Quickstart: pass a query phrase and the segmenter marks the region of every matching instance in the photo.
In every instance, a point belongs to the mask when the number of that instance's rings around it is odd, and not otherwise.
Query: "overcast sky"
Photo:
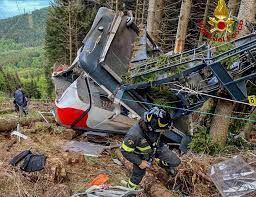
[[[22,14],[25,12],[30,12],[36,9],[41,9],[39,8],[47,7],[49,4],[50,0],[0,0],[0,19],[6,18],[17,15]]]

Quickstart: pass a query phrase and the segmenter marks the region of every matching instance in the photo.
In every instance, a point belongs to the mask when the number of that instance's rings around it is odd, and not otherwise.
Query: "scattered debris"
[[[99,157],[101,154],[106,148],[105,146],[91,143],[87,142],[69,141],[65,146],[65,151],[81,152],[88,156],[90,156]]]
[[[24,161],[20,168],[22,170],[26,172],[30,172],[41,171],[43,169],[44,169],[45,164],[46,160],[46,156],[42,155],[29,154],[29,155],[25,157]]]
[[[93,186],[91,187],[83,193],[78,193],[71,196],[74,197],[80,197],[84,196],[91,197],[127,197],[135,195],[140,193],[144,191],[142,190],[132,190],[128,188],[120,186]]]
[[[122,164],[120,160],[116,159],[112,159],[115,164],[122,166]]]
[[[105,146],[93,143],[87,142],[71,141],[67,143],[64,148],[65,151],[81,152],[83,153],[87,156],[99,157],[102,153],[103,151],[107,149],[110,149],[121,146],[119,145],[117,145]]]
[[[10,162],[11,165],[14,166],[15,166],[29,154],[31,154],[31,151],[30,150],[26,150],[24,151],[23,151],[14,157]]]
[[[43,112],[38,111],[38,112],[43,119],[44,119],[46,123],[50,124],[48,120],[44,117]]]
[[[17,136],[19,142],[21,139],[21,138],[25,139],[25,140],[29,138],[25,135],[21,133],[20,125],[18,122],[17,126],[17,130],[12,132],[11,135],[13,135]]]
[[[91,186],[99,186],[104,184],[109,180],[109,176],[106,174],[100,174],[88,184]]]
[[[10,108],[8,109],[0,110],[0,115],[5,114],[6,114],[10,113],[14,111],[14,110]]]
[[[14,131],[10,134],[13,135],[17,136],[18,140],[20,141],[21,138],[25,139],[25,140],[29,138],[25,135],[17,131]]]
[[[214,165],[212,166],[210,171],[210,175],[214,183],[222,195],[223,197],[234,196],[243,196],[249,193],[254,192],[256,191],[256,173],[254,169],[239,156],[236,156],[231,159],[225,161]]]
[[[12,166],[16,166],[23,160],[24,160],[22,164],[20,165],[20,169],[26,172],[33,172],[42,170],[44,168],[46,160],[46,158],[44,155],[40,155],[32,154],[33,153],[29,150],[25,150],[27,151],[24,151],[15,156],[10,162],[10,163]]]
[[[98,144],[108,145],[109,143],[109,135],[107,133],[103,133],[95,132],[89,131],[91,132],[87,132],[82,135],[85,136],[89,142],[100,143]]]

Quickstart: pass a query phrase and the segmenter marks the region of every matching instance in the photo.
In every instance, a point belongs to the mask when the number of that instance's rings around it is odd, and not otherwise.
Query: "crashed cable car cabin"
[[[159,86],[163,84],[167,84],[168,89],[178,100],[177,110],[173,112],[174,123],[175,129],[166,131],[165,136],[172,141],[180,143],[185,136],[181,131],[189,131],[188,124],[184,124],[184,118],[198,108],[209,98],[216,95],[220,90],[226,93],[229,99],[234,101],[247,102],[247,96],[246,82],[256,76],[255,68],[256,62],[256,37],[255,33],[239,39],[232,42],[233,48],[220,54],[214,55],[214,49],[206,45],[178,54],[164,53],[166,61],[162,65],[158,65],[158,61],[148,57],[147,52],[147,47],[151,46],[152,51],[161,51],[147,33],[139,33],[139,29],[133,22],[133,18],[129,16],[125,16],[121,12],[117,14],[106,8],[100,8],[97,14],[91,29],[88,33],[83,42],[83,46],[77,53],[77,57],[70,67],[58,70],[54,72],[52,77],[54,82],[57,96],[56,103],[56,120],[62,125],[76,129],[89,130],[108,131],[114,133],[125,133],[137,120],[135,119],[143,116],[144,112],[152,106],[147,98],[147,94],[150,88]],[[122,78],[128,75],[135,81],[149,75],[153,75],[158,76],[149,82],[143,81],[136,83],[125,84]],[[222,62],[233,57],[238,57],[238,62],[234,62],[232,67],[229,71]],[[171,74],[169,72],[175,68],[182,68],[182,71]],[[224,43],[223,46],[218,47],[226,47]]]
[[[137,36],[137,27],[132,23],[129,24],[128,16],[123,16],[121,14],[115,14],[113,11],[106,8],[100,8],[97,14],[91,29],[83,41],[83,47],[79,50],[77,60],[70,67],[65,70],[53,73],[53,79],[58,98],[56,100],[56,119],[62,125],[78,129],[88,129],[116,131],[125,133],[135,121],[133,118],[141,116],[148,107],[138,103],[128,102],[123,102],[115,98],[115,95],[118,91],[122,82],[121,76],[127,73],[133,49],[133,45]],[[123,98],[134,100],[139,100],[139,95],[134,91],[124,93]]]

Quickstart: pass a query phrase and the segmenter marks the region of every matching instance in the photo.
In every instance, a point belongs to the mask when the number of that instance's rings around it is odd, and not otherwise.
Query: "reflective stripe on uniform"
[[[129,178],[128,184],[128,188],[135,189],[136,189],[138,185],[135,184],[131,182],[131,180]]]
[[[152,148],[150,146],[142,147],[137,146],[136,148],[139,150],[143,152],[143,151],[150,150]]]
[[[168,126],[168,122],[167,124],[163,124],[160,122],[160,118],[158,118],[158,124],[160,128],[164,128],[164,127]]]
[[[127,152],[133,152],[134,150],[134,148],[132,148],[128,147],[124,142],[121,147],[123,149]]]
[[[169,164],[167,162],[163,161],[162,160],[162,164],[165,166],[169,166]]]

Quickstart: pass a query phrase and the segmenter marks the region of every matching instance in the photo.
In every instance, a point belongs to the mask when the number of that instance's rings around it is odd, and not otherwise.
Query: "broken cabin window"
[[[94,106],[110,111],[112,111],[114,110],[114,106],[113,101],[108,98],[108,93],[104,90],[96,83],[92,80],[91,79],[89,80],[91,95],[92,93],[92,102]]]
[[[77,80],[77,90],[78,96],[82,102],[83,101],[84,103],[88,103],[89,104],[90,102],[89,87],[88,87],[86,82],[87,78],[88,77],[82,76],[80,76]]]

